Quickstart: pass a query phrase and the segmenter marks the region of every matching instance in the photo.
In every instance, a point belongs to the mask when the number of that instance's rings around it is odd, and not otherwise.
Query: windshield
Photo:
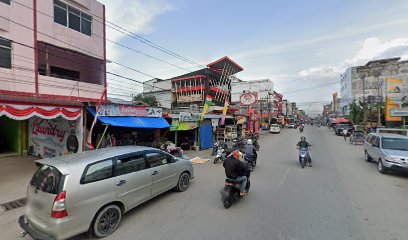
[[[45,165],[41,165],[34,174],[34,175],[29,183],[37,189],[44,192],[53,194],[57,194],[62,191],[63,180],[63,175],[61,174],[57,168],[51,166]]]
[[[272,124],[271,127],[280,127],[276,124]]]
[[[382,147],[383,149],[396,150],[401,150],[408,151],[408,139],[394,138],[383,138],[382,141]]]

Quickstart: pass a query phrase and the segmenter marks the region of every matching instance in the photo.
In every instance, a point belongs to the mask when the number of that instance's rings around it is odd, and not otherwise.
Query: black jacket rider
[[[244,176],[246,171],[246,167],[244,163],[239,160],[235,159],[231,156],[224,161],[223,165],[225,169],[226,178],[235,179],[240,176]]]

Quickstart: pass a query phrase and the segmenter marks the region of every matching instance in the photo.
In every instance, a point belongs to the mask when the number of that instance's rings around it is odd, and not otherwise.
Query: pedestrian
[[[342,134],[343,132],[344,140],[346,143],[348,132],[347,128],[344,128]]]

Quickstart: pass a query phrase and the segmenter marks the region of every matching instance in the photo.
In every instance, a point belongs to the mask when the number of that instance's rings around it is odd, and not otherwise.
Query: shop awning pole
[[[175,131],[175,146],[177,146],[177,137],[178,133],[177,135],[178,131]]]
[[[97,145],[96,149],[98,149],[104,137],[109,126],[109,124],[107,125],[106,126],[100,140],[98,144]]]

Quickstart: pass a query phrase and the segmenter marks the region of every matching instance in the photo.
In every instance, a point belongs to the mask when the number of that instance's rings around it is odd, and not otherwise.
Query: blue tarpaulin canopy
[[[105,124],[108,124],[112,126],[122,127],[137,128],[149,128],[153,129],[157,128],[161,129],[162,128],[169,128],[170,124],[162,117],[156,118],[158,117],[137,117],[129,116],[115,117],[99,116],[98,119],[99,120]],[[88,111],[93,115],[95,116],[96,111],[95,111],[94,107],[87,107]]]

